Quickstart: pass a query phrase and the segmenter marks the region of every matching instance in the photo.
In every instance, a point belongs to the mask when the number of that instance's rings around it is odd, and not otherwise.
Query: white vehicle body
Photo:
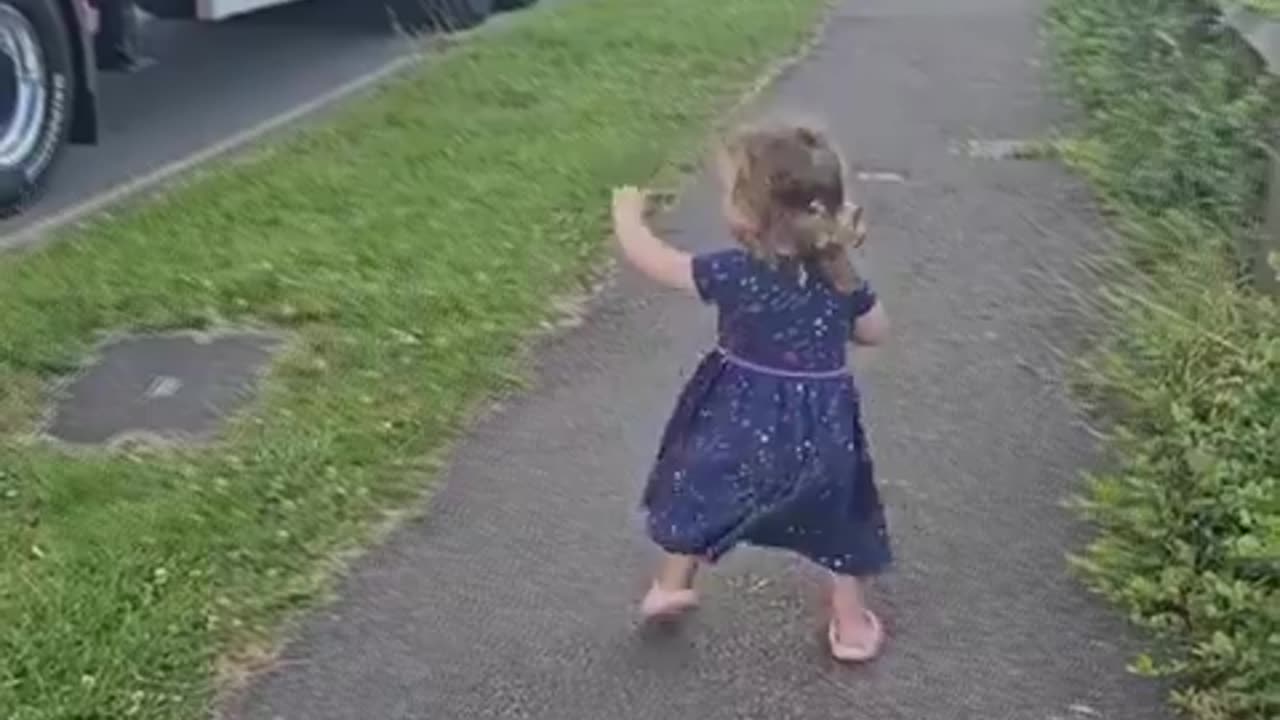
[[[298,0],[196,0],[196,15],[198,19],[208,21],[218,21],[234,16],[252,12],[297,1]]]

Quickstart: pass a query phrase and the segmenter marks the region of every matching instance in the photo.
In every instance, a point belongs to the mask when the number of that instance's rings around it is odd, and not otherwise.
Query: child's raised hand
[[[642,222],[647,206],[647,192],[634,186],[622,186],[614,190],[612,202],[613,219],[616,225],[622,225]]]
[[[624,186],[614,189],[612,204],[615,234],[626,258],[638,269],[653,280],[669,287],[694,292],[691,257],[687,253],[672,247],[652,232],[644,220],[648,209],[649,192],[633,186]]]

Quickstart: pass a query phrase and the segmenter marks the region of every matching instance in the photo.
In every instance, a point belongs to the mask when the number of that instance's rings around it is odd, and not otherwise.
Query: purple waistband
[[[742,358],[719,346],[716,351],[729,363],[750,371],[781,378],[803,380],[829,380],[849,377],[848,367],[844,366],[831,370],[788,370],[759,364]]]

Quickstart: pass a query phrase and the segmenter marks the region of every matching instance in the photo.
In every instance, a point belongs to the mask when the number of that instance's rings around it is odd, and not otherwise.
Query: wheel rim
[[[25,16],[8,4],[0,4],[0,72],[6,73],[2,80],[3,94],[0,98],[0,150],[0,166],[11,167],[19,164],[29,156],[39,142],[47,110],[47,73],[39,41],[34,27]]]

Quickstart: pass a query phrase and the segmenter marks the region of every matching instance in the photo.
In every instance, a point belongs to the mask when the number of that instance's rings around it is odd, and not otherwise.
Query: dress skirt
[[[857,576],[876,575],[889,567],[891,556],[884,511],[874,479],[874,467],[860,415],[860,398],[852,377],[846,372],[816,376],[774,374],[731,357],[722,351],[713,351],[704,358],[686,385],[663,435],[660,450],[643,497],[649,535],[664,550],[714,562],[741,543],[793,551],[836,573]]]

